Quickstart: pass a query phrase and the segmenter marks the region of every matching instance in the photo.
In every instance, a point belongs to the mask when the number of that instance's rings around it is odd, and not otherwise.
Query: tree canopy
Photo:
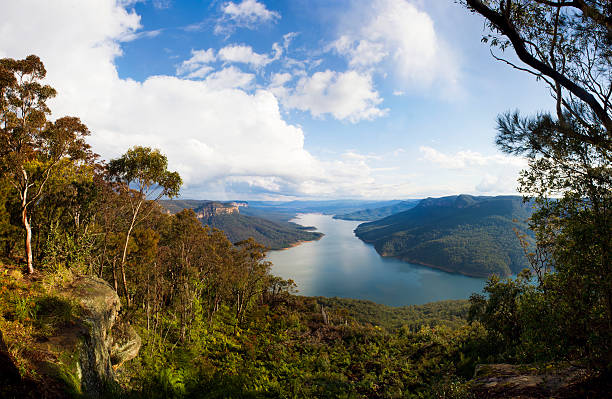
[[[51,86],[42,84],[46,71],[43,64],[37,56],[31,55],[25,59],[17,60],[6,58],[0,60],[0,168],[16,191],[20,201],[21,219],[25,234],[25,254],[29,273],[34,272],[31,243],[32,235],[30,210],[43,193],[53,171],[58,168],[63,159],[68,158],[75,162],[81,160],[91,160],[93,155],[84,139],[89,133],[87,127],[74,117],[63,117],[51,122],[46,119],[51,112],[45,101],[56,96],[56,91]]]
[[[488,31],[482,40],[501,50],[513,49],[523,64],[518,65],[495,54],[494,58],[533,75],[548,86],[553,99],[555,112],[523,117],[517,112],[508,112],[498,118],[497,144],[502,151],[527,157],[529,167],[520,173],[519,190],[529,197],[534,197],[538,208],[528,223],[536,236],[536,248],[523,244],[533,272],[537,277],[537,285],[527,284],[524,278],[514,282],[491,281],[486,289],[490,297],[475,296],[472,301],[475,318],[483,321],[508,356],[519,361],[548,360],[579,360],[598,370],[612,370],[612,166],[612,3],[592,0],[558,1],[532,0],[465,0],[467,7],[485,18]],[[511,309],[511,318],[500,322],[499,308]]]

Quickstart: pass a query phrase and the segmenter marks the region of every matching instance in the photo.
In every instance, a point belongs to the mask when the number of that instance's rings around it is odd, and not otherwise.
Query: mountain
[[[271,249],[284,249],[303,241],[309,241],[316,240],[322,237],[322,233],[310,231],[315,227],[306,227],[277,218],[271,220],[260,217],[244,215],[240,213],[248,209],[248,205],[245,201],[224,202],[197,200],[165,200],[160,202],[169,212],[174,213],[186,208],[193,209],[198,219],[205,225],[224,231],[229,240],[235,243],[252,237],[258,242]]]
[[[344,214],[336,215],[334,217],[335,219],[359,221],[372,221],[384,218],[393,214],[408,210],[416,206],[421,201],[412,199],[399,202],[395,204],[386,206],[362,210]]]
[[[271,249],[282,249],[290,247],[302,241],[311,241],[316,240],[322,237],[322,233],[309,231],[312,227],[305,227],[289,222],[277,222],[257,217],[243,215],[237,213],[233,214],[211,216],[200,219],[202,223],[211,227],[217,228],[224,231],[230,241],[235,242],[241,241],[251,237],[255,239],[258,243],[262,244]]]
[[[302,201],[295,201],[287,201],[283,202],[273,201],[249,201],[249,208],[263,211],[267,210],[271,210],[275,212],[286,212],[296,214],[301,213],[344,214],[367,209],[389,206],[403,202],[399,200],[376,201],[370,200],[334,200],[312,201],[308,200]]]
[[[505,276],[518,272],[528,266],[527,261],[514,229],[522,233],[528,233],[527,218],[532,214],[532,206],[524,203],[520,196],[478,197],[466,195],[438,198],[429,198],[422,200],[415,208],[392,215],[377,221],[360,224],[354,233],[365,242],[372,243],[379,254],[386,257],[395,257],[405,261],[472,276],[483,277],[493,274]],[[526,239],[531,240],[529,233]]]

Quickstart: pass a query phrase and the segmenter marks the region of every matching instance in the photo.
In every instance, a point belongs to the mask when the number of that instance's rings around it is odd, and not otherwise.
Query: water
[[[308,242],[286,250],[269,252],[268,258],[273,264],[272,273],[286,279],[293,279],[298,285],[299,294],[309,296],[345,297],[370,300],[379,303],[395,306],[418,304],[447,299],[466,299],[474,292],[480,292],[486,283],[485,279],[462,276],[379,256],[372,245],[365,244],[354,235],[353,231],[360,222],[337,220],[328,215],[314,214],[301,214],[291,221],[306,226],[316,226],[318,230],[326,235],[318,241]]]

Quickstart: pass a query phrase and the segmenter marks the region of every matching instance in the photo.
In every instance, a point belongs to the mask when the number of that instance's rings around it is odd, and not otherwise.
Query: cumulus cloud
[[[294,88],[288,91],[278,90],[279,86],[276,86],[276,93],[282,96],[283,103],[286,107],[310,112],[313,116],[318,117],[329,114],[340,120],[347,120],[351,122],[356,122],[364,119],[368,120],[385,115],[387,110],[377,107],[383,101],[373,86],[371,75],[351,70],[345,72],[327,71],[317,72],[310,76],[301,77]],[[287,75],[282,75],[275,78],[287,79]]]
[[[248,64],[256,68],[260,68],[268,64],[274,60],[273,58],[269,58],[266,54],[259,54],[253,51],[253,50],[250,46],[242,45],[231,45],[221,48],[218,53],[219,59],[227,62],[242,63]]]
[[[214,89],[222,89],[239,88],[246,89],[250,88],[254,79],[254,75],[252,74],[243,72],[234,66],[230,66],[219,71],[217,71],[209,75],[206,79],[207,87]]]
[[[458,70],[457,63],[450,49],[436,32],[433,21],[428,14],[418,9],[416,5],[407,0],[376,0],[371,3],[366,11],[352,17],[350,22],[336,41],[332,43],[331,48],[348,59],[349,66],[366,70],[371,69],[383,62],[392,65],[400,83],[407,87],[428,87],[435,83],[439,84],[445,91],[456,91]]]
[[[304,133],[300,127],[287,123],[281,115],[277,98],[270,90],[245,90],[252,82],[253,76],[232,66],[219,70],[209,70],[204,80],[187,79],[218,58],[213,50],[193,50],[191,58],[179,66],[180,76],[152,76],[141,82],[119,77],[114,61],[121,53],[121,38],[140,29],[140,17],[133,11],[129,12],[114,0],[67,0],[60,2],[24,0],[0,3],[0,13],[5,21],[0,28],[0,57],[22,58],[32,53],[40,56],[48,70],[47,81],[58,90],[58,96],[50,102],[54,117],[73,115],[80,117],[93,132],[89,140],[95,150],[105,159],[117,157],[133,145],[146,145],[160,148],[168,157],[171,168],[180,172],[185,182],[184,195],[202,198],[233,198],[260,191],[286,196],[357,196],[375,187],[372,172],[366,160],[355,157],[323,162],[304,149]],[[327,72],[318,79],[324,84],[321,90],[306,90],[315,82],[303,81],[299,101],[309,102],[317,99],[328,102],[338,117],[350,118],[380,112],[374,105],[380,101],[367,79],[357,73],[341,74]],[[349,88],[360,100],[349,106],[335,106],[336,100],[344,98]],[[288,77],[279,76],[279,83]]]
[[[255,0],[244,0],[240,3],[229,2],[224,4],[222,8],[223,16],[217,22],[215,29],[215,34],[222,34],[231,33],[235,28],[239,27],[243,28],[254,29],[261,24],[266,23],[274,22],[281,18],[279,12],[268,10],[265,5]]]
[[[177,68],[177,75],[183,75],[188,78],[201,78],[207,75],[207,74],[214,69],[208,64],[216,60],[214,49],[209,49],[205,50],[191,50],[191,58],[182,62]]]

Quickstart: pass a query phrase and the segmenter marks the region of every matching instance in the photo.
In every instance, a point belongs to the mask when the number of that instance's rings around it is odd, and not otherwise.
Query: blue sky
[[[488,195],[515,193],[517,172],[525,165],[523,160],[502,155],[494,145],[496,115],[516,108],[527,114],[548,108],[551,102],[545,88],[529,76],[492,59],[487,45],[480,43],[484,22],[451,0],[388,0],[358,1],[288,0],[182,1],[58,0],[53,2],[28,0],[0,3],[0,12],[6,21],[0,29],[0,57],[20,58],[33,53],[40,56],[48,68],[48,80],[60,93],[51,103],[55,118],[67,114],[81,117],[92,132],[90,143],[105,160],[117,156],[133,145],[156,146],[167,154],[171,168],[178,170],[185,180],[184,198],[246,199],[415,198],[461,193]]]

